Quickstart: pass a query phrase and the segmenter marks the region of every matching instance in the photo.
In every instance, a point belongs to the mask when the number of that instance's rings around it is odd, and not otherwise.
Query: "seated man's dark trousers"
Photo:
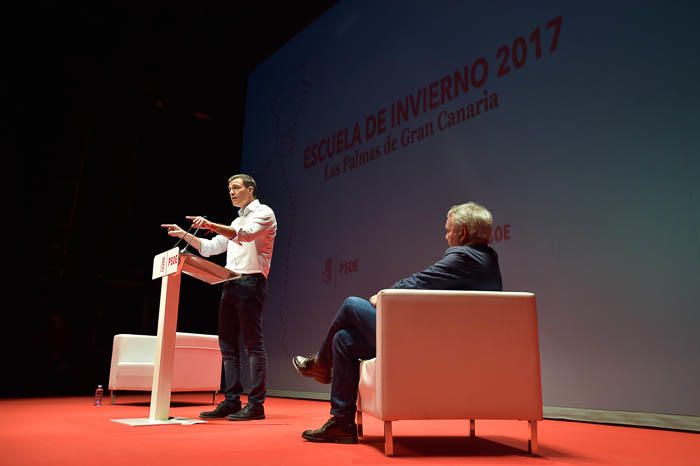
[[[356,297],[349,297],[344,301],[332,322],[318,352],[318,363],[322,366],[333,370],[331,393],[331,414],[343,421],[354,422],[356,407],[359,378],[359,359],[370,359],[376,356],[376,309],[367,300]]]

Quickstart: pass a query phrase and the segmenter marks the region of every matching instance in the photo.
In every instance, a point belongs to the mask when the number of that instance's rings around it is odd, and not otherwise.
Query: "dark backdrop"
[[[226,179],[239,169],[247,73],[333,5],[333,1],[288,2],[275,6],[174,4],[170,2],[115,2],[105,5],[70,6],[54,1],[13,15],[9,76],[9,148],[5,154],[6,224],[6,270],[11,278],[4,293],[5,324],[2,353],[5,364],[0,396],[89,394],[98,383],[107,384],[112,338],[117,333],[151,333],[156,331],[160,282],[150,280],[152,257],[175,243],[158,226],[164,222],[177,222],[186,227],[184,215],[206,215],[218,222],[229,222],[236,214],[227,197]],[[216,311],[219,290],[185,278],[181,294],[178,330],[216,334]]]

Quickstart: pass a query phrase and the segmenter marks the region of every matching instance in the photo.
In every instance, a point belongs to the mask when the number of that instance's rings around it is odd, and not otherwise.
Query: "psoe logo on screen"
[[[338,261],[336,266],[336,261],[331,258],[326,258],[321,276],[321,281],[324,283],[330,283],[345,276],[359,272],[359,258],[349,259],[351,260]]]
[[[491,242],[497,242],[508,241],[512,239],[511,230],[511,224],[502,224],[500,225],[495,225],[492,229],[491,239],[490,237]]]
[[[332,258],[327,258],[325,261],[323,271],[321,277],[322,283],[330,283],[333,279],[333,273],[334,269],[333,264],[334,262]]]

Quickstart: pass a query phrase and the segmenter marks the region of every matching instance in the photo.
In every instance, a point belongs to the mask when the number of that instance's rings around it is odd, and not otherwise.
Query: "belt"
[[[264,274],[260,273],[240,273],[239,275],[243,277],[257,277],[266,278]]]

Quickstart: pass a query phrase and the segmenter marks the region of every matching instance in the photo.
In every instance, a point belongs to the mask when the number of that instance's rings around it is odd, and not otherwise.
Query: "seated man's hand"
[[[376,294],[372,296],[369,299],[370,304],[372,304],[375,308],[377,304],[377,296]]]

